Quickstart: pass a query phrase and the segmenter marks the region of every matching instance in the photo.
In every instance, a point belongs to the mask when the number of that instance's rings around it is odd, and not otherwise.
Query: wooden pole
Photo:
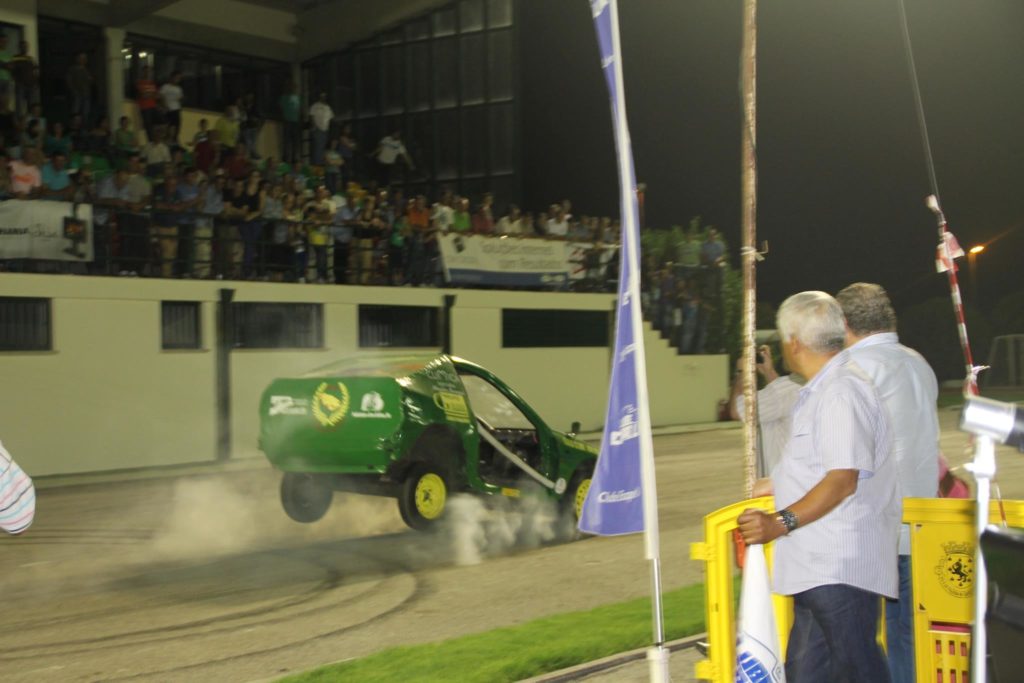
[[[756,322],[756,214],[757,192],[756,135],[756,0],[744,0],[742,74],[742,165],[741,176],[742,232],[741,265],[743,278],[742,337],[742,381],[744,401],[744,450],[745,494],[750,498],[757,475],[756,362],[755,334]]]

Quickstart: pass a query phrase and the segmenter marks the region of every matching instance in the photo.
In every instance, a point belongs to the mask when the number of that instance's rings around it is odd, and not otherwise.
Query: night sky
[[[771,254],[759,267],[759,299],[775,302],[804,288],[834,292],[854,280],[876,281],[888,288],[898,308],[949,292],[944,277],[935,273],[936,222],[923,203],[930,190],[900,26],[897,0],[826,2],[772,0],[759,2],[758,53],[759,240],[769,240]],[[990,303],[1006,292],[1024,290],[1024,211],[1019,204],[1024,182],[1024,3],[1019,0],[905,0],[942,201],[951,229],[965,247],[997,238],[978,259],[978,291]],[[647,183],[647,224],[653,226],[684,224],[696,214],[723,230],[735,253],[740,233],[740,98],[741,0],[619,0],[627,108],[639,181]],[[588,5],[584,0],[523,0],[521,21],[525,191],[527,207],[536,209],[565,196],[573,199],[577,213],[619,213],[609,107]]]

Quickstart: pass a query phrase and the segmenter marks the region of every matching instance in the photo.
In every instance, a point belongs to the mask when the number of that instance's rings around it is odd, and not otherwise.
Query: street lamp
[[[970,294],[972,301],[977,301],[976,270],[976,259],[978,254],[982,253],[985,249],[985,245],[974,245],[968,251],[968,268],[970,287]]]

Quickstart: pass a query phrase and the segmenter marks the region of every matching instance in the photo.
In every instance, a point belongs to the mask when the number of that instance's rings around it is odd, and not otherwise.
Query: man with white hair
[[[754,491],[765,496],[773,487],[778,513],[746,509],[737,521],[746,543],[766,543],[777,539],[773,582],[775,592],[794,597],[794,621],[787,648],[786,675],[790,683],[821,680],[889,682],[891,676],[884,656],[875,638],[880,596],[897,596],[896,556],[901,509],[887,415],[869,379],[843,350],[846,328],[840,303],[824,292],[802,292],[785,300],[776,318],[786,365],[807,380],[794,407],[790,439],[767,487],[763,482]]]
[[[887,293],[879,284],[854,283],[840,291],[836,297],[842,308],[847,322],[846,344],[853,361],[871,378],[885,407],[894,436],[892,453],[902,497],[936,497],[939,462],[939,432],[936,406],[938,387],[936,376],[925,359],[915,351],[900,344],[896,330],[896,316]],[[894,683],[914,683],[913,609],[909,525],[901,525],[898,554],[899,600],[886,602],[887,651],[890,670]]]

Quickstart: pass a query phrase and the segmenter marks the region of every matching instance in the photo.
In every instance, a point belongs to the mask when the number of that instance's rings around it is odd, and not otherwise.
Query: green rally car
[[[287,515],[299,522],[315,522],[328,511],[334,490],[397,497],[401,517],[412,529],[427,530],[443,517],[449,496],[461,492],[515,498],[534,493],[555,500],[564,514],[578,517],[593,474],[598,449],[550,428],[518,394],[485,368],[455,356],[364,357],[337,362],[297,378],[276,378],[263,393],[260,404],[260,447],[274,467],[284,472],[280,496]]]

